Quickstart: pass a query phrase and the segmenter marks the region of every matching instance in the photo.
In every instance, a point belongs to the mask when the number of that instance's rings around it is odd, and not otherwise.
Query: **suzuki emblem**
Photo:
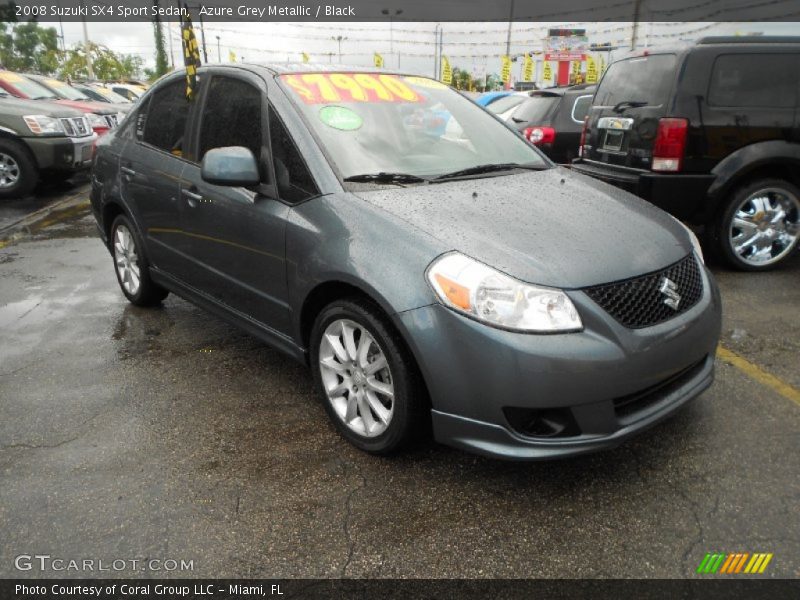
[[[667,277],[663,277],[659,290],[665,297],[663,301],[664,304],[677,311],[681,300],[681,296],[678,292],[678,285]]]

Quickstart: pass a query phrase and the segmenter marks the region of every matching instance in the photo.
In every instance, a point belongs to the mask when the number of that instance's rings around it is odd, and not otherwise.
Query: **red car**
[[[69,100],[60,98],[51,91],[37,82],[23,75],[9,71],[0,71],[0,87],[13,96],[24,99],[45,100],[69,106],[85,113],[94,131],[100,136],[117,126],[118,119],[116,110],[109,108],[98,102]]]

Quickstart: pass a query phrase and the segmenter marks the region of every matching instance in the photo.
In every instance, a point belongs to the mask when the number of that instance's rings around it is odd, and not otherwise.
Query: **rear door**
[[[611,64],[599,84],[589,115],[589,126],[585,148],[585,158],[616,166],[650,170],[652,152],[660,118],[666,116],[676,76],[678,57],[674,54],[651,54],[621,60]]]

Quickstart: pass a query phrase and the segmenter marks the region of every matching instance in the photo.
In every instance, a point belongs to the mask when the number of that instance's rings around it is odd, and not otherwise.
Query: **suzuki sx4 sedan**
[[[124,295],[136,306],[157,306],[170,292],[211,311],[309,366],[329,417],[344,437],[365,452],[388,454],[431,427],[437,441],[481,454],[511,459],[546,459],[608,448],[664,419],[711,385],[721,317],[719,294],[692,233],[668,214],[622,190],[558,167],[502,122],[449,87],[427,78],[381,71],[329,69],[319,67],[230,65],[201,68],[191,101],[187,101],[184,74],[169,75],[151,88],[117,130],[99,141],[92,177],[92,207]]]

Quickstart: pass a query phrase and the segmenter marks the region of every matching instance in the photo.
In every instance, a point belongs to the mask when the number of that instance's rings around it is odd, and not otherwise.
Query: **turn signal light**
[[[581,132],[578,153],[578,158],[583,158],[585,155],[585,145],[587,134],[589,117],[588,116],[584,118],[583,125]]]
[[[688,120],[681,118],[660,118],[657,133],[653,149],[652,171],[677,172],[681,170],[685,150],[688,127]]]

